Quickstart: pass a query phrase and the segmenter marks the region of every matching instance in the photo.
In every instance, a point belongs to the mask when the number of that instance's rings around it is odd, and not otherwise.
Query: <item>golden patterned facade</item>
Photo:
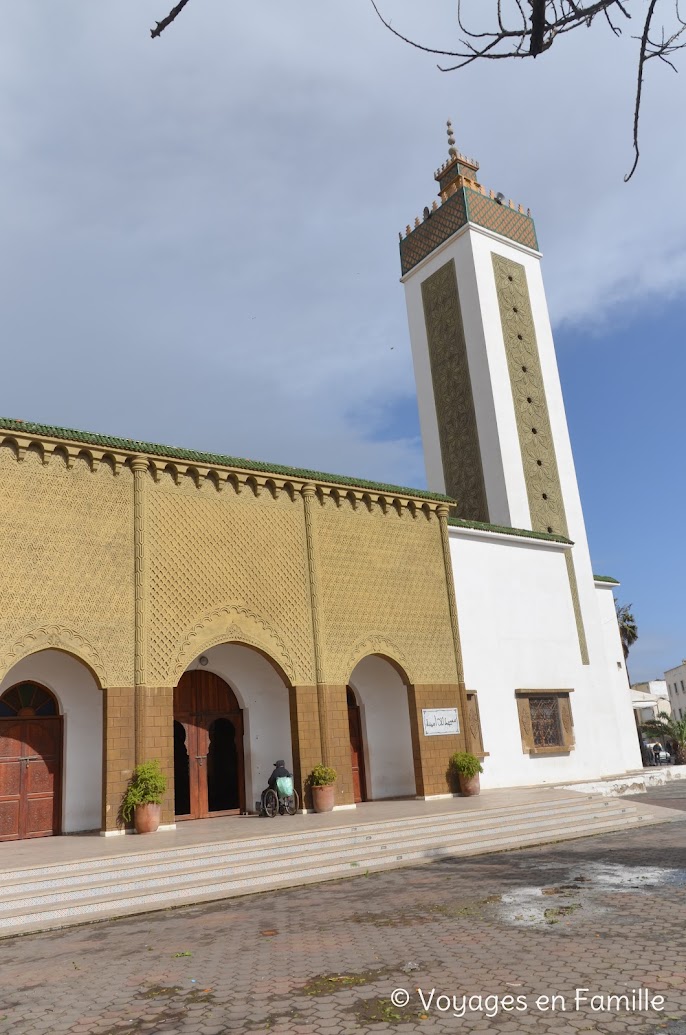
[[[87,664],[104,694],[103,827],[115,827],[119,799],[136,761],[159,756],[171,782],[164,818],[173,818],[173,691],[189,664],[218,643],[242,643],[259,651],[280,673],[289,690],[294,765],[302,792],[305,775],[317,761],[332,759],[339,769],[338,804],[351,803],[350,755],[342,747],[346,737],[345,687],[356,664],[370,654],[383,655],[403,674],[408,694],[418,790],[426,795],[445,792],[447,759],[455,749],[481,745],[478,712],[467,713],[452,582],[444,551],[448,505],[447,498],[342,479],[289,476],[284,469],[240,468],[200,459],[191,462],[159,447],[71,433],[6,421],[0,434],[0,525],[4,550],[0,576],[0,680],[21,658],[48,648],[68,652]],[[421,726],[421,707],[459,707],[462,733],[427,745]]]

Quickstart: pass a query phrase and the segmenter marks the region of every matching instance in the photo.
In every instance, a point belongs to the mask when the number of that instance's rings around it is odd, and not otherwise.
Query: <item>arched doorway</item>
[[[353,731],[355,722],[359,722],[360,731],[358,739],[365,783],[360,788],[364,796],[354,800],[375,800],[417,796],[408,694],[409,679],[398,664],[381,655],[368,655],[357,664],[349,677],[348,704],[349,723],[351,730],[351,758],[354,778],[355,760]],[[356,708],[351,708],[351,691]]]
[[[360,709],[354,691],[348,686],[347,693],[348,723],[349,727],[354,802],[359,803],[367,800],[362,723]]]
[[[60,833],[60,815],[62,762],[62,721],[55,696],[42,685],[32,682],[21,682],[7,689],[0,697],[0,841],[47,836]]]
[[[245,810],[243,745],[243,715],[233,691],[220,677],[211,672],[192,670],[184,674],[174,692],[174,741],[175,809],[177,819],[195,819],[213,816],[237,814]]]

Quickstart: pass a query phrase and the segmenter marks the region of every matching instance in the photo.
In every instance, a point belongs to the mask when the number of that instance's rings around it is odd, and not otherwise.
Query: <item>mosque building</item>
[[[0,418],[0,600],[0,841],[93,829],[120,834],[119,805],[135,764],[157,757],[169,778],[162,824],[253,811],[277,757],[286,759],[308,808],[306,777],[318,761],[337,769],[336,808],[352,809],[363,800],[451,795],[448,760],[459,749],[483,759],[483,788],[565,783],[623,773],[641,765],[613,599],[614,579],[593,575],[544,291],[535,226],[529,212],[480,185],[477,162],[458,153],[449,125],[449,158],[435,174],[440,198],[401,236],[400,248],[429,491]]]

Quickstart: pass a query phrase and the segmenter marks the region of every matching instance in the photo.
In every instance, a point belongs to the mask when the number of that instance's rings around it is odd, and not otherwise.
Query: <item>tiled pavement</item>
[[[363,1035],[367,1032],[515,1032],[563,1035],[582,1032],[686,1033],[686,822],[496,855],[447,861],[325,884],[9,940],[0,944],[0,1032],[15,1035],[173,1035],[255,1032],[276,1035]],[[587,1003],[574,1010],[575,988],[610,995],[641,987],[665,996],[665,1010],[658,1013],[594,1012]],[[436,1008],[423,1009],[417,990],[454,995],[524,996],[528,1010],[495,1014],[491,1002],[461,1018]],[[567,1009],[546,1012],[536,1007],[536,998],[554,993],[563,996]],[[394,988],[410,993],[408,1007],[395,1008],[389,1000]]]

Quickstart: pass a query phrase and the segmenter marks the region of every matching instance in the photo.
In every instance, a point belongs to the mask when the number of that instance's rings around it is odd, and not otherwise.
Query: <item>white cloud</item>
[[[659,68],[650,70],[645,102],[642,163],[631,185],[620,182],[630,163],[631,45],[584,33],[532,64],[496,64],[442,76],[432,60],[390,37],[365,3],[194,1],[160,40],[150,41],[147,29],[165,13],[165,0],[125,0],[109,7],[67,0],[56,6],[25,0],[7,9],[0,49],[0,108],[4,189],[0,205],[4,244],[0,329],[8,351],[0,412],[32,419],[406,482],[421,481],[421,457],[411,429],[393,441],[376,441],[376,408],[411,392],[413,382],[396,245],[397,233],[435,194],[432,172],[445,154],[444,118],[453,115],[461,148],[481,158],[483,182],[532,207],[542,243],[551,310],[557,320],[598,321],[627,300],[680,291],[686,264],[686,216],[676,193],[686,171],[686,146],[673,127],[681,123],[681,81]],[[397,22],[429,39],[452,19],[453,0],[432,6],[387,0]]]

